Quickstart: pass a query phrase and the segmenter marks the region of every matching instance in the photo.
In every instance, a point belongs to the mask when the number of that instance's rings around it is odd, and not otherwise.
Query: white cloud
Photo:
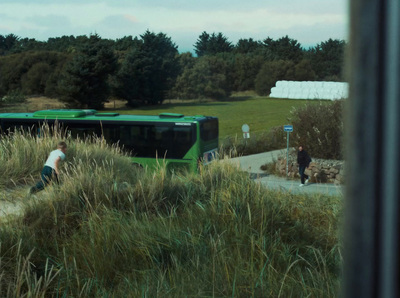
[[[224,11],[228,12],[235,11],[246,11],[269,8],[278,11],[284,11],[290,13],[302,13],[306,12],[311,13],[344,13],[347,7],[347,0],[260,0],[252,0],[248,1],[238,0],[202,0],[198,1],[192,0],[148,0],[144,1],[120,0],[103,0],[102,2],[106,3],[111,6],[129,8],[133,7],[140,8],[154,8],[156,7],[174,10],[195,11],[204,11],[208,12],[213,11]]]
[[[68,17],[63,15],[58,15],[52,14],[50,15],[26,17],[25,22],[32,24],[34,24],[39,27],[45,28],[45,29],[49,28],[60,27],[71,27],[71,23]]]
[[[149,26],[149,24],[145,22],[141,22],[137,16],[127,13],[125,14],[114,15],[106,17],[93,25],[96,29],[96,32],[101,36],[109,38],[115,39],[130,35],[135,36],[144,33]],[[117,30],[114,28],[118,28]]]

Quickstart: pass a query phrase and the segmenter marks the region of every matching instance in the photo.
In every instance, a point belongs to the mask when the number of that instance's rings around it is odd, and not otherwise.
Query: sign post
[[[242,126],[243,138],[245,139],[250,138],[249,130],[250,130],[249,126],[247,124],[243,124]]]
[[[290,132],[293,132],[293,126],[291,125],[284,125],[284,131],[288,132],[287,133],[287,150],[286,167],[286,179],[288,176],[288,166],[289,150],[289,138]]]

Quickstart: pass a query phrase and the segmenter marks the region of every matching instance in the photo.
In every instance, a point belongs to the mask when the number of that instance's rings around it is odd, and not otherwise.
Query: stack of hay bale
[[[336,100],[341,99],[348,98],[348,83],[344,82],[335,82],[313,81],[276,81],[276,87],[271,88],[270,98],[275,98],[303,99],[317,100]]]

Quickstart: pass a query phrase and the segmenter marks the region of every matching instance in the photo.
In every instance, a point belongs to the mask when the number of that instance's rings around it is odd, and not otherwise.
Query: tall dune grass
[[[339,234],[338,232],[342,205],[339,198],[323,196],[304,196],[270,191],[251,181],[247,174],[226,163],[215,163],[200,169],[200,174],[168,173],[161,160],[157,171],[134,168],[117,147],[110,147],[101,140],[73,140],[62,135],[48,136],[38,139],[18,133],[1,139],[1,147],[9,158],[0,158],[0,167],[5,167],[11,176],[0,174],[0,187],[4,189],[31,179],[31,175],[40,170],[44,158],[61,137],[68,142],[67,160],[63,166],[60,185],[52,185],[26,202],[23,216],[0,226],[0,297],[24,296],[39,297],[50,296],[89,297],[107,296],[120,297],[180,297],[184,296],[215,297],[336,297],[339,285],[341,261]],[[15,159],[25,156],[30,166]]]

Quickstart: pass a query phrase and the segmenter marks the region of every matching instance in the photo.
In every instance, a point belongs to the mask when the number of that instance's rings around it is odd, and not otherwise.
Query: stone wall
[[[344,172],[344,161],[316,159],[312,158],[312,162],[310,164],[309,169],[306,169],[305,173],[310,176],[310,182],[317,183],[328,183],[343,184],[345,175]],[[289,155],[288,176],[292,178],[300,178],[298,171],[297,157],[297,153],[293,154],[293,153]],[[278,156],[278,159],[275,165],[275,170],[282,176],[286,176],[286,155]]]

